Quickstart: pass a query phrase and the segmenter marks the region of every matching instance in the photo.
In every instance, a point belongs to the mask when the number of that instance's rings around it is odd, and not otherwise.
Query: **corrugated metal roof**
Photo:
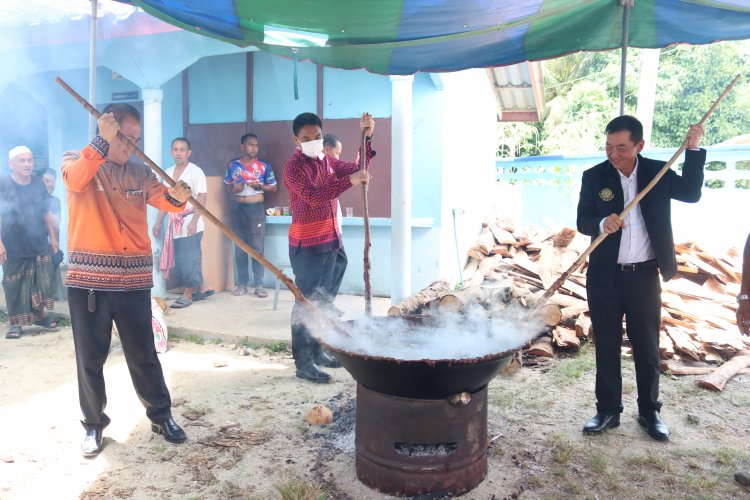
[[[537,62],[524,62],[518,64],[487,69],[488,76],[496,96],[499,121],[539,121],[540,114],[544,104],[544,92],[541,74],[541,64]]]

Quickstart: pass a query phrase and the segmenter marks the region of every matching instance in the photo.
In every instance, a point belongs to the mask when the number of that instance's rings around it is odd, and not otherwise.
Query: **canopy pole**
[[[622,44],[621,49],[621,62],[620,85],[619,113],[621,116],[625,114],[625,96],[627,67],[627,52],[629,41],[629,23],[630,11],[634,4],[634,0],[618,0],[620,6],[624,7],[623,18]]]
[[[89,89],[88,102],[96,107],[96,37],[98,0],[91,0],[91,6],[90,38],[89,51]],[[88,125],[88,130],[89,140],[94,138],[96,131],[96,118],[90,115]]]

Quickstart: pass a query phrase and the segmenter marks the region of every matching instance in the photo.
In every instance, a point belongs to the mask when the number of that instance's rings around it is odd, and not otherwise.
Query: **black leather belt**
[[[636,263],[617,264],[618,270],[625,272],[634,272],[643,269],[657,266],[658,262],[655,258],[647,261]]]

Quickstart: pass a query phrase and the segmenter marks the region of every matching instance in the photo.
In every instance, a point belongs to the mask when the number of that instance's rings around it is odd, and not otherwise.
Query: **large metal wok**
[[[420,360],[403,360],[354,353],[322,343],[342,364],[355,380],[367,388],[380,393],[406,398],[421,399],[442,399],[463,392],[473,393],[484,387],[510,359],[517,348],[479,358],[464,359]],[[429,326],[429,320],[418,317],[408,319],[414,323],[420,323],[424,326]],[[390,320],[385,318],[373,318],[374,324]]]

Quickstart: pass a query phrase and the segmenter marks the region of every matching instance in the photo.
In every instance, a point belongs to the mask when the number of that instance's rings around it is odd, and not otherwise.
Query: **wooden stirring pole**
[[[232,241],[244,251],[264,266],[292,292],[296,300],[309,311],[328,321],[338,332],[350,337],[349,333],[335,320],[326,315],[308,300],[304,296],[291,279],[284,274],[262,255],[257,252],[192,196],[188,200],[204,218],[208,219]],[[144,153],[128,138],[118,131],[117,136],[120,140],[126,143],[134,149],[134,153],[154,171],[158,174],[172,187],[176,184],[173,179]],[[63,81],[60,77],[56,77],[55,81],[96,118],[100,119],[101,113]]]
[[[540,299],[530,311],[536,311],[559,289],[572,273],[576,271],[585,261],[588,256],[604,241],[609,234],[603,231],[567,270],[548,288]],[[670,159],[651,181],[628,205],[618,217],[619,221],[622,222],[634,207],[639,203],[667,172],[675,161],[680,157],[687,147],[687,138]],[[735,77],[709,109],[698,124],[703,126],[721,102],[732,89],[739,80],[740,76],[738,73]]]
[[[372,307],[371,302],[372,298],[371,283],[371,271],[370,254],[371,242],[370,237],[369,214],[368,191],[368,183],[362,184],[363,192],[364,214],[364,247],[363,268],[365,307],[366,316],[372,316]],[[361,139],[360,170],[365,170],[366,166],[366,131],[363,129]]]

